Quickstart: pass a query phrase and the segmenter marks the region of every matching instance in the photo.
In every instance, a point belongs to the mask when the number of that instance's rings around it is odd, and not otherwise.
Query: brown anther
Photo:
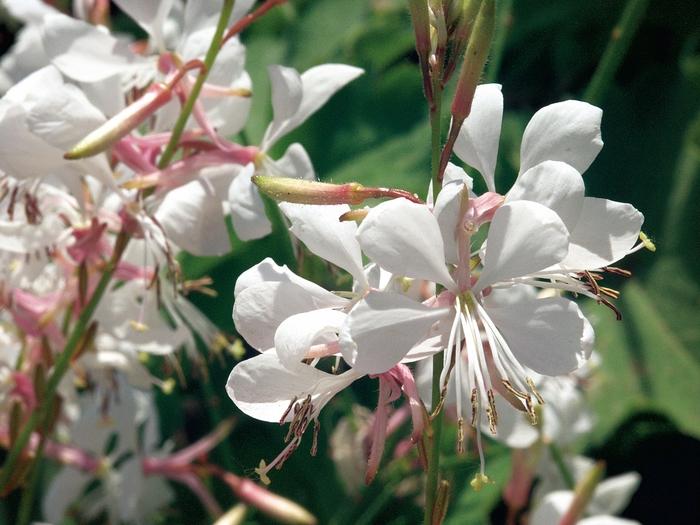
[[[620,294],[619,291],[610,288],[604,287],[599,287],[600,293],[608,296],[614,299],[618,299]]]
[[[477,416],[479,404],[477,389],[473,387],[471,394],[470,400],[472,409],[471,422],[471,427],[476,427],[477,423]]]
[[[10,220],[12,221],[14,217],[14,209],[16,202],[18,192],[19,188],[18,186],[15,186],[12,191],[10,198],[10,203],[9,201],[7,212]]]
[[[518,398],[524,400],[528,397],[527,393],[522,392],[518,390],[513,387],[509,380],[503,378],[502,383],[508,392],[509,392]]]
[[[464,454],[464,420],[462,416],[458,418],[457,441],[457,450],[458,454]]]
[[[539,404],[541,405],[545,404],[545,402],[535,386],[534,382],[530,377],[526,377],[526,381],[532,392]]]
[[[628,270],[622,269],[621,268],[608,266],[603,268],[607,272],[611,273],[625,277],[630,277],[632,276],[632,272]]]
[[[526,410],[530,419],[532,426],[537,425],[538,419],[532,403],[532,399],[529,394],[525,399]]]
[[[583,274],[586,278],[588,282],[592,292],[596,295],[599,295],[600,291],[597,283],[592,273],[588,271],[584,271]]]
[[[612,310],[616,315],[616,320],[620,321],[621,319],[622,321],[622,314],[618,308],[610,301],[607,299],[603,297],[599,296],[597,302],[598,304],[602,304],[606,306]]]
[[[495,399],[493,391],[490,388],[487,393],[488,398],[488,402],[487,415],[489,423],[489,428],[492,434],[497,434],[498,416],[495,403]]]
[[[297,396],[294,396],[294,397],[290,402],[287,408],[281,417],[279,421],[280,425],[284,424],[285,421],[290,412],[291,412],[297,401]]]
[[[312,440],[312,445],[310,451],[310,455],[315,457],[317,453],[318,449],[318,439],[320,428],[320,421],[316,418],[314,420],[314,426]]]

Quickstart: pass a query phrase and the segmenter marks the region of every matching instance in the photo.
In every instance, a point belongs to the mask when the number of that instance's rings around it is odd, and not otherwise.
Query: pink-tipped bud
[[[416,195],[401,189],[383,188],[369,188],[355,182],[340,184],[336,184],[292,178],[255,175],[251,179],[261,192],[278,201],[306,204],[326,205],[341,204],[360,204],[370,198],[405,198],[414,202],[421,202]]]
[[[295,502],[273,493],[248,479],[242,478],[228,472],[221,472],[220,477],[229,487],[240,500],[251,505],[276,520],[282,523],[302,525],[314,525],[318,522],[310,512]]]
[[[143,96],[108,120],[94,131],[90,133],[70,150],[64,154],[64,159],[74,160],[93,156],[103,152],[119,140],[128,134],[156,111],[170,101],[172,94],[172,90],[163,84],[155,84],[149,88]]]
[[[495,0],[483,0],[475,20],[464,57],[451,110],[454,120],[461,123],[469,115],[475,91],[488,55],[495,28]]]

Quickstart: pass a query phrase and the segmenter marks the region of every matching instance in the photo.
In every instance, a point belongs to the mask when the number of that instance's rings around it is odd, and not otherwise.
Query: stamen
[[[284,424],[285,421],[292,409],[295,405],[297,401],[297,396],[294,396],[294,397],[290,402],[287,408],[281,417],[279,423],[280,425]]]
[[[546,404],[545,403],[545,402],[535,386],[534,382],[530,377],[526,377],[526,381],[532,392],[540,405]]]
[[[602,304],[606,306],[612,310],[615,314],[618,321],[622,320],[622,314],[618,308],[611,302],[607,299],[603,297],[599,297],[598,296],[597,301],[598,304]]]
[[[492,434],[496,435],[497,433],[498,416],[495,404],[495,400],[493,390],[489,389],[488,392],[488,402],[487,415],[489,423],[489,428]]]
[[[537,425],[538,419],[532,403],[532,399],[529,394],[525,399],[525,406],[532,425]]]
[[[464,454],[464,420],[462,416],[458,418],[457,441],[457,450],[458,454]]]
[[[472,409],[471,422],[472,427],[477,427],[477,418],[478,406],[479,406],[477,389],[473,387],[470,400]]]
[[[320,422],[316,417],[314,420],[314,426],[312,438],[312,445],[310,451],[310,455],[315,457],[317,453],[318,449],[318,439],[320,428]]]
[[[618,299],[620,294],[619,291],[610,288],[604,287],[599,287],[600,292],[603,294],[615,299]]]
[[[520,399],[524,400],[527,399],[528,395],[527,394],[517,390],[513,387],[509,380],[503,378],[502,383],[508,392],[509,392]]]
[[[622,269],[621,268],[608,266],[603,268],[607,272],[611,273],[625,277],[630,277],[632,276],[632,272],[628,270]]]

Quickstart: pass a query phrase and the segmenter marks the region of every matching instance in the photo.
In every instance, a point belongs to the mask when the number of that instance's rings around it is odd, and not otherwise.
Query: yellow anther
[[[261,482],[266,485],[270,485],[271,481],[269,477],[268,477],[266,473],[267,467],[266,462],[261,458],[259,465],[255,470],[255,472],[259,477]]]
[[[656,252],[656,247],[655,245],[651,240],[644,232],[640,232],[639,237],[641,241],[646,249],[652,252]]]
[[[130,320],[129,323],[132,329],[137,332],[145,332],[150,329],[149,328],[146,324],[139,321],[134,320]]]
[[[414,281],[414,279],[406,277],[402,277],[400,281],[401,288],[404,293],[407,293],[411,287]]]
[[[170,395],[174,391],[176,384],[176,383],[175,379],[171,378],[167,379],[168,380],[163,381],[161,385],[160,386],[162,392],[166,395]]]
[[[471,481],[470,484],[473,490],[477,492],[481,491],[486,485],[495,483],[486,475],[481,473],[477,473]]]
[[[228,352],[238,361],[242,360],[245,355],[245,348],[242,341],[240,339],[236,339],[233,343],[227,346]]]

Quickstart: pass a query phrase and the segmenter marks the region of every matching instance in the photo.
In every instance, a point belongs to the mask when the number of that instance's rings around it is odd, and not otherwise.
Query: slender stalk
[[[585,92],[583,98],[593,104],[598,104],[603,98],[631,43],[632,39],[642,20],[650,0],[628,0],[618,24],[612,30],[609,43]]]
[[[251,13],[248,14],[235,23],[226,33],[221,43],[222,45],[228,41],[231,38],[238,34],[256,20],[264,15],[270,10],[275,7],[284,4],[288,0],[267,0],[267,1]]]
[[[440,410],[431,421],[427,430],[428,442],[426,447],[428,472],[426,477],[425,496],[424,523],[428,525],[432,525],[436,497],[439,479],[440,446],[442,431],[443,418]],[[441,75],[439,71],[433,70],[433,103],[430,107],[431,147],[431,174],[433,193],[437,194],[441,183],[440,179],[441,135],[441,112],[443,91],[440,81]],[[440,353],[433,356],[432,399],[432,413],[438,408],[441,394],[440,381],[443,365],[443,355]],[[441,60],[437,60],[437,64],[442,64]]]
[[[75,352],[79,349],[81,340],[96,309],[110,282],[119,261],[128,243],[128,235],[122,229],[115,242],[115,248],[111,259],[107,265],[90,299],[80,315],[61,354],[57,357],[53,371],[48,380],[44,399],[38,410],[33,411],[9,451],[4,465],[0,474],[0,492],[5,490],[21,454],[35,430],[40,424],[44,429],[54,403],[58,386],[69,367]]]
[[[20,502],[17,521],[17,525],[28,525],[31,520],[32,512],[34,508],[34,497],[37,487],[39,479],[39,475],[41,470],[41,461],[46,442],[46,432],[42,432],[38,446],[35,453],[35,462],[31,467],[31,471],[28,484],[23,493]]]
[[[223,42],[223,37],[234,6],[235,0],[224,0],[223,6],[220,14],[215,33],[205,56],[204,63],[205,68],[201,69],[193,86],[190,93],[183,106],[174,127],[169,141],[164,151],[159,160],[158,166],[161,170],[168,165],[172,159],[177,149],[180,139],[209,72],[212,67]]]

